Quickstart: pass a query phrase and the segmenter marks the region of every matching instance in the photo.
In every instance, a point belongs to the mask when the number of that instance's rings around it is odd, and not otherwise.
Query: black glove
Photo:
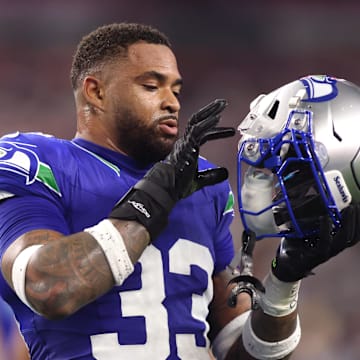
[[[360,240],[360,204],[353,204],[343,210],[341,214],[341,226],[335,233],[333,230],[333,225],[329,217],[321,219],[319,236],[307,239],[300,239],[286,238],[282,239],[275,258],[273,259],[272,266],[273,274],[280,280],[286,282],[290,282],[299,280],[313,273],[312,270],[317,266],[333,257],[345,249],[354,245]]]
[[[216,127],[220,120],[220,115],[228,103],[224,100],[216,100],[200,110],[191,117],[188,123],[183,136],[175,142],[173,149],[164,161],[156,163],[135,186],[128,191],[125,195],[115,206],[108,217],[113,218],[137,221],[146,227],[153,241],[167,224],[169,213],[177,201],[208,185],[213,185],[227,179],[228,173],[225,168],[217,168],[199,172],[197,165],[200,145],[210,140],[229,137],[235,135],[235,129],[231,127]]]

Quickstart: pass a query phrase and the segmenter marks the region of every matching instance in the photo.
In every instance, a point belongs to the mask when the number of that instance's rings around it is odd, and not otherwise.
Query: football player
[[[226,169],[217,167],[199,155],[199,148],[204,142],[234,136],[234,129],[217,126],[227,101],[216,100],[195,113],[190,119],[182,136],[178,138],[179,102],[182,80],[175,57],[167,37],[154,28],[140,24],[122,23],[102,26],[84,37],[79,44],[73,60],[71,75],[77,114],[77,133],[72,141],[38,133],[13,133],[2,137],[0,143],[0,255],[1,261],[0,294],[12,308],[18,321],[32,359],[210,359],[212,351],[218,359],[278,359],[288,357],[300,341],[300,328],[296,307],[298,280],[288,281],[276,276],[288,265],[286,261],[265,282],[265,294],[260,291],[260,306],[251,310],[250,290],[232,293],[238,284],[227,285],[233,274],[226,271],[234,256],[234,248],[229,226],[233,218],[233,196],[228,182]],[[229,295],[233,301],[228,305]]]

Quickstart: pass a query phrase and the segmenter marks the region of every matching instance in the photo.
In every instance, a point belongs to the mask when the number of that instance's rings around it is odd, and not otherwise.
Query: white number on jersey
[[[112,333],[100,334],[91,336],[91,340],[93,355],[97,360],[119,360],[124,359],[139,360],[176,358],[185,359],[209,360],[207,333],[208,327],[206,320],[209,304],[213,295],[211,276],[213,268],[213,260],[209,250],[205,246],[180,238],[169,251],[169,273],[191,275],[191,265],[196,265],[206,272],[208,279],[208,288],[202,295],[192,294],[191,299],[191,317],[205,323],[204,339],[206,343],[205,347],[196,346],[194,334],[175,334],[176,340],[177,354],[170,354],[168,319],[168,314],[163,302],[165,298],[164,277],[164,268],[160,250],[150,245],[140,258],[142,268],[141,281],[142,285],[141,289],[121,292],[122,313],[123,317],[140,316],[145,316],[146,336],[146,344],[120,345],[118,339],[118,333]],[[149,306],[149,299],[152,305]]]

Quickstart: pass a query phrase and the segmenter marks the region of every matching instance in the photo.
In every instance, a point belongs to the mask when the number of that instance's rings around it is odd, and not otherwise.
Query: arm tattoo
[[[40,313],[50,314],[56,318],[72,313],[110,290],[114,285],[114,279],[102,249],[94,238],[88,232],[81,232],[65,237],[58,237],[51,231],[33,231],[27,235],[27,242],[34,243],[46,243],[31,260],[27,269],[26,278],[26,291],[28,300]],[[122,235],[130,258],[134,264],[139,258],[149,242],[149,235],[143,226],[135,222],[118,221],[115,225]]]
[[[113,286],[113,279],[105,257],[101,249],[98,245],[95,239],[88,234],[83,232],[65,237],[52,238],[51,232],[48,232],[47,244],[38,250],[36,257],[31,260],[27,269],[26,290],[28,301],[37,309],[42,313],[53,313],[58,314],[72,312],[103,294]],[[41,237],[46,237],[46,233],[41,230]],[[36,231],[32,236],[36,237]]]
[[[135,221],[130,221],[118,220],[112,219],[115,226],[121,234],[131,260],[135,265],[142,253],[148,245],[150,241],[150,236],[148,232],[144,226],[139,223]]]

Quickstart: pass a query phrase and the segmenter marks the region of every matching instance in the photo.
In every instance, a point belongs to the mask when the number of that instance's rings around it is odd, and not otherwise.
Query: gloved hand
[[[169,213],[177,201],[188,196],[205,186],[212,185],[224,181],[229,176],[226,168],[217,168],[199,172],[197,165],[200,146],[209,140],[229,137],[235,135],[235,129],[231,127],[216,127],[220,120],[220,115],[228,103],[224,100],[216,100],[192,115],[182,137],[175,142],[173,149],[164,161],[156,163],[135,186],[128,191],[125,195],[115,206],[108,217],[129,220],[136,220],[146,227],[150,234],[151,239],[154,240],[167,224]]]
[[[272,262],[272,273],[280,280],[286,282],[291,282],[299,280],[313,273],[312,270],[317,266],[327,261],[345,249],[354,245],[360,240],[360,204],[352,204],[344,209],[341,214],[341,227],[334,233],[331,220],[327,217],[322,219],[320,229],[319,236],[311,239],[300,239],[284,238],[282,239],[276,255]]]

